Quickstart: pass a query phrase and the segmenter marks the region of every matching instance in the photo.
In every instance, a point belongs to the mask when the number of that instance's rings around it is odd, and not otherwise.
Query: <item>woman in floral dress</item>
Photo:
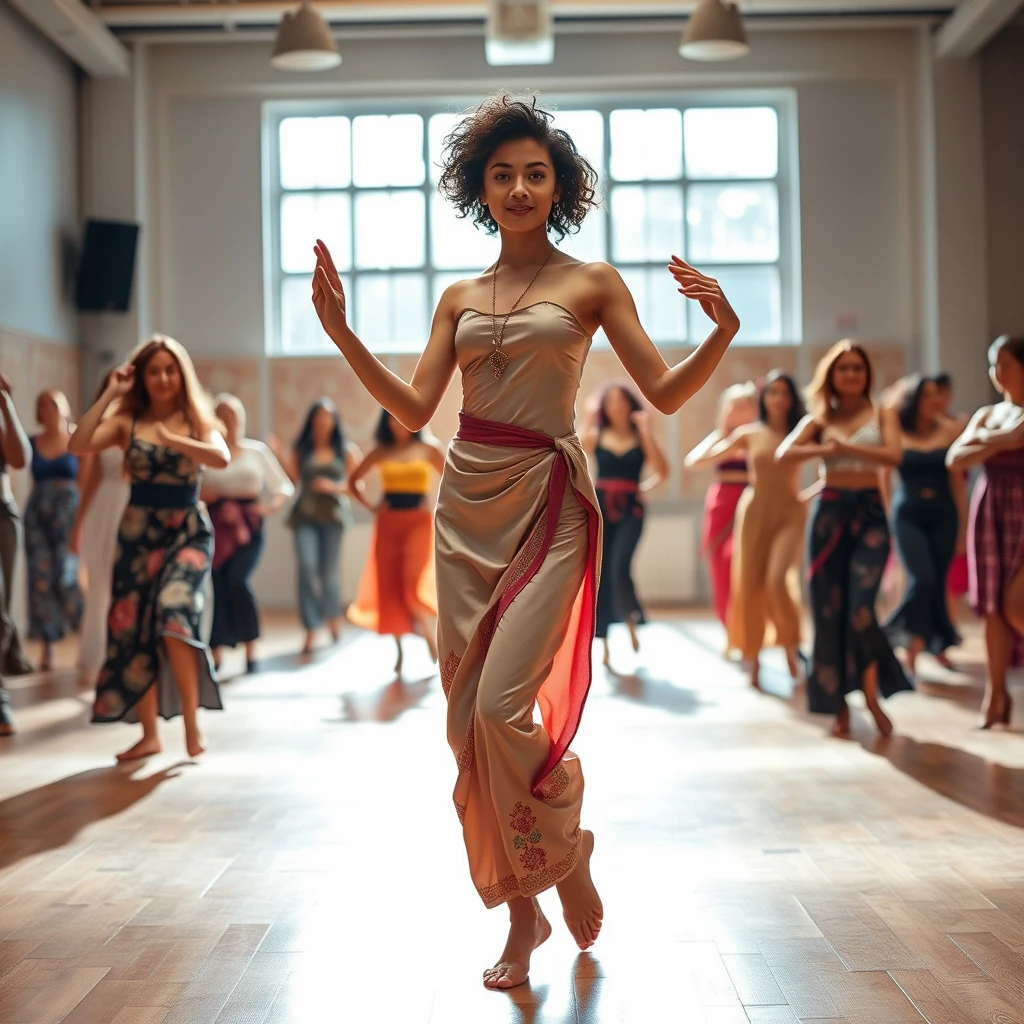
[[[122,447],[132,491],[121,521],[114,567],[106,660],[97,684],[93,722],[138,721],[144,730],[141,740],[117,757],[121,762],[149,756],[161,750],[156,718],[184,717],[186,749],[192,758],[204,752],[204,743],[197,724],[197,708],[222,709],[209,650],[199,636],[205,584],[211,568],[213,536],[209,518],[199,499],[199,481],[202,465],[223,469],[231,460],[207,396],[199,385],[190,359],[180,343],[159,335],[141,347],[127,364],[117,369],[99,400],[85,413],[73,438],[73,450],[82,453]]]

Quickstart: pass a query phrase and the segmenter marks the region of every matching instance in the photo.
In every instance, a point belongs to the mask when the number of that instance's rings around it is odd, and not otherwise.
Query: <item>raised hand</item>
[[[738,331],[740,324],[739,319],[722,290],[717,280],[701,273],[678,257],[673,255],[668,268],[676,282],[679,292],[688,298],[699,302],[703,310],[714,323],[724,330],[730,331],[734,334]]]
[[[317,261],[312,283],[312,298],[315,309],[325,332],[333,339],[334,333],[344,329],[346,325],[346,299],[343,286],[332,258],[325,244],[318,239],[314,248]]]
[[[637,410],[631,414],[631,419],[640,434],[645,434],[649,432],[650,428],[650,414],[645,410]]]
[[[10,395],[13,391],[13,384],[10,378],[4,373],[0,371],[0,394],[5,395]]]
[[[111,375],[107,388],[113,398],[121,397],[130,392],[135,382],[135,367],[131,364],[125,364],[116,368]]]

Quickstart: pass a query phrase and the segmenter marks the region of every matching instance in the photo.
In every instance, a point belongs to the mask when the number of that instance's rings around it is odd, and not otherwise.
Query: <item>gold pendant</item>
[[[501,379],[509,362],[509,358],[501,349],[495,348],[490,355],[488,361],[493,371],[495,380]]]

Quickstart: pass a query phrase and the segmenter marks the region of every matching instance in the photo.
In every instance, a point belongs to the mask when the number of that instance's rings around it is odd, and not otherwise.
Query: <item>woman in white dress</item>
[[[86,577],[86,600],[81,627],[78,664],[80,681],[83,686],[92,685],[107,656],[107,622],[112,586],[112,572],[121,517],[128,500],[129,487],[124,468],[124,452],[117,448],[108,448],[99,453],[78,456],[82,464],[79,506],[71,538],[71,550],[78,555]],[[108,385],[111,374],[106,373],[96,394],[96,401]]]

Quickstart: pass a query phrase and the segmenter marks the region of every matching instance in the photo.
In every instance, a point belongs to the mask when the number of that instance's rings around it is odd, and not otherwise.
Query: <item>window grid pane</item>
[[[643,325],[658,345],[703,339],[711,325],[699,306],[680,296],[665,266],[670,255],[679,254],[720,279],[742,318],[740,342],[767,344],[783,341],[785,298],[781,233],[786,197],[779,178],[779,114],[773,106],[736,103],[728,107],[695,105],[572,109],[555,113],[555,126],[564,128],[599,173],[603,202],[561,246],[582,261],[613,260],[633,293]],[[385,352],[417,351],[426,341],[432,311],[446,286],[478,274],[497,257],[498,241],[463,219],[436,193],[442,142],[461,115],[436,110],[425,112],[282,118],[278,126],[277,307],[280,329],[277,351],[292,354],[332,351],[308,300],[313,240],[324,237],[344,278],[352,323],[374,350]],[[608,344],[600,330],[594,343]]]

